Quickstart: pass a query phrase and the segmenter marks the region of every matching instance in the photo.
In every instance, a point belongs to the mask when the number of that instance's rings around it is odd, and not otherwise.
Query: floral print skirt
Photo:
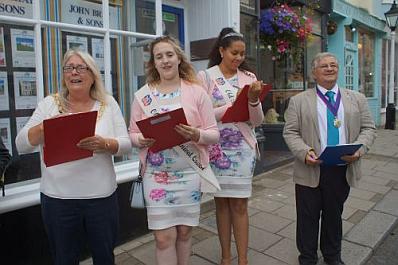
[[[211,167],[219,182],[221,189],[214,194],[214,197],[237,198],[247,198],[251,196],[252,192],[252,181],[256,157],[255,151],[247,143],[237,127],[232,124],[219,124],[220,136],[220,140],[219,144],[211,145],[209,149]]]
[[[172,149],[168,149],[157,153],[148,153],[147,160],[147,165],[143,180],[144,180],[144,194],[146,203],[148,219],[148,227],[152,230],[159,230],[179,225],[196,226],[199,224],[200,207],[201,194],[200,189],[200,177],[198,173],[189,166],[185,159],[181,157]]]

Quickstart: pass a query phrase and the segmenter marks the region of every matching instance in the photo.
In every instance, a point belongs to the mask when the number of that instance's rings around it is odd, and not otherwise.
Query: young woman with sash
[[[247,210],[248,200],[252,191],[252,180],[257,153],[257,144],[253,127],[260,125],[264,117],[261,104],[258,98],[262,88],[262,82],[257,80],[255,75],[250,71],[245,61],[245,43],[242,35],[231,28],[223,28],[209,56],[209,69],[199,72],[199,77],[211,98],[220,133],[220,143],[210,146],[210,164],[221,186],[221,190],[215,193],[216,213],[218,231],[222,252],[221,265],[231,265],[231,226],[234,233],[238,255],[238,265],[247,265],[248,231],[248,214]],[[225,112],[232,104],[243,86],[250,84],[248,95],[249,120],[245,122],[233,123],[221,123],[220,121]]]
[[[208,146],[218,142],[219,134],[210,99],[201,86],[191,65],[175,39],[165,36],[152,41],[150,48],[150,59],[147,65],[147,84],[136,92],[132,107],[130,126],[130,137],[133,145],[140,148],[140,160],[143,165],[142,169],[144,185],[144,193],[147,209],[149,229],[154,230],[157,264],[172,265],[188,264],[191,251],[191,237],[192,227],[199,224],[201,192],[207,191],[214,192],[219,188],[218,182],[208,165],[209,163]],[[139,130],[136,122],[151,116],[183,107],[189,125],[179,125],[174,129],[190,142],[155,153],[147,151],[153,145],[154,139],[145,138]]]

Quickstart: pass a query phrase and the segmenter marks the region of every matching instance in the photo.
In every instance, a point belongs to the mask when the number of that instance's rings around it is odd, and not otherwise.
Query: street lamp
[[[395,0],[394,0],[390,10],[385,13],[386,20],[389,27],[391,31],[391,42],[390,65],[390,74],[389,83],[388,104],[386,110],[386,118],[385,129],[390,129],[395,130],[395,112],[396,114],[394,99],[394,71],[395,57],[394,59],[395,53],[395,30],[397,26],[398,18],[398,9]]]

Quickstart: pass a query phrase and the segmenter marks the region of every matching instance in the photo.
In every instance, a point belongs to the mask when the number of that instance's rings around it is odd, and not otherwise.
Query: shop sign
[[[10,16],[17,17],[32,18],[33,16],[33,8],[32,1],[34,0],[2,0],[0,4],[0,15]]]
[[[86,1],[63,0],[61,10],[61,21],[65,23],[73,24],[78,25],[96,27],[103,27],[102,4],[95,3]],[[117,21],[118,17],[116,8],[109,6],[110,14],[109,18],[110,20],[110,28],[118,29],[118,25]]]

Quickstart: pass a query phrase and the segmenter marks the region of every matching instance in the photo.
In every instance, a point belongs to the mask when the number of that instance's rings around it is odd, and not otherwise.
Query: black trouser
[[[116,239],[118,234],[119,220],[119,210],[118,205],[117,192],[114,192],[111,196],[103,198],[93,199],[60,199],[54,198],[41,194],[41,203],[43,220],[48,237],[51,250],[55,265],[78,265],[79,261],[80,247],[82,241],[85,235],[90,247],[94,265],[114,265],[114,256],[113,251],[116,244]]]
[[[316,264],[318,259],[317,255],[318,243],[319,220],[321,217],[321,225],[320,248],[325,261],[329,262],[341,259],[342,221],[341,217],[343,210],[344,203],[348,196],[350,189],[346,179],[346,166],[341,166],[325,167],[321,166],[320,175],[320,182],[318,187],[314,188],[295,184],[296,198],[297,220],[296,240],[297,246],[300,253],[299,258],[300,265],[311,265]]]

